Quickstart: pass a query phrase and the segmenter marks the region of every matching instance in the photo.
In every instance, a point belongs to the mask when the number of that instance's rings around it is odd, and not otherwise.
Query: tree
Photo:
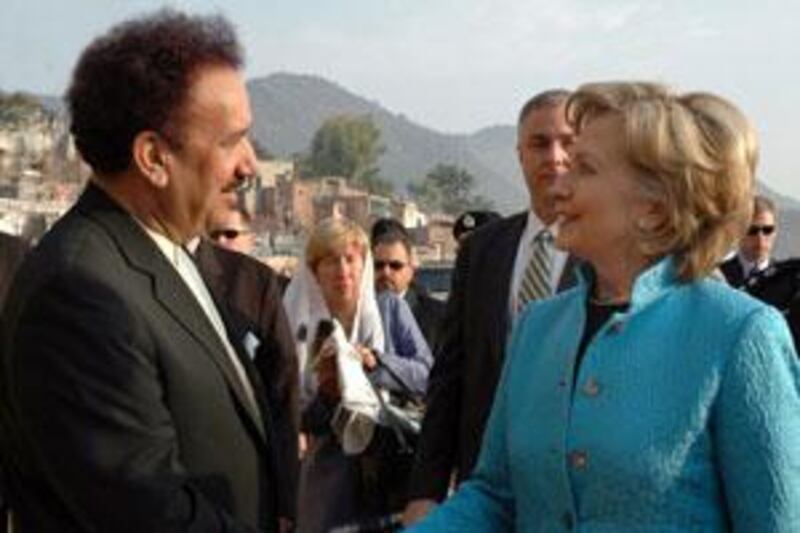
[[[311,144],[309,157],[300,166],[305,177],[331,176],[341,176],[354,183],[365,187],[371,190],[391,187],[390,183],[380,178],[380,170],[376,162],[386,148],[380,144],[380,130],[369,116],[340,115],[326,120],[315,133]]]
[[[49,116],[39,100],[35,96],[21,92],[9,93],[0,92],[0,125],[5,126],[15,126],[27,121],[44,116]]]
[[[428,172],[421,184],[413,184],[409,185],[409,191],[423,208],[433,211],[441,211],[455,215],[471,209],[488,209],[492,208],[492,202],[483,196],[473,193],[476,183],[475,177],[466,170],[455,165],[439,163]]]

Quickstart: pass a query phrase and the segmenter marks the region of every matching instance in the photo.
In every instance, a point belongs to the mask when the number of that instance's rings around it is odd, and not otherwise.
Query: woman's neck
[[[338,320],[344,329],[348,337],[349,337],[352,332],[356,311],[356,305],[348,305],[346,302],[338,305],[331,307],[330,311],[332,316]]]
[[[649,262],[644,258],[628,258],[615,261],[611,261],[606,265],[594,265],[596,277],[593,289],[592,300],[597,303],[606,304],[621,304],[630,302],[634,283],[638,275],[649,266]]]

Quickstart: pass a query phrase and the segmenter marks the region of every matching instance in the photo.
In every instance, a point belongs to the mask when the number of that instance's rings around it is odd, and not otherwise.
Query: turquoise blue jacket
[[[641,274],[635,283],[629,312],[614,315],[589,344],[573,389],[573,365],[584,325],[587,282],[548,301],[529,306],[515,327],[508,348],[508,356],[474,474],[453,497],[413,531],[524,531],[528,532],[697,531],[800,532],[800,370],[786,323],[777,311],[710,278],[683,285],[675,281],[673,263],[668,258]]]

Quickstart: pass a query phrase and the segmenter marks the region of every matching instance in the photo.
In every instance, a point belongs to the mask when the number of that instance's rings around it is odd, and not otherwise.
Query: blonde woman
[[[572,290],[527,309],[513,331],[506,365],[474,475],[416,531],[729,531],[800,531],[800,371],[786,324],[776,311],[708,276],[750,220],[756,150],[755,134],[744,115],[728,101],[710,94],[677,94],[659,85],[643,83],[602,83],[582,86],[568,101],[567,116],[577,133],[570,172],[553,184],[560,229],[555,244],[586,261],[582,284]]]
[[[400,297],[388,292],[376,295],[368,239],[363,230],[350,220],[330,219],[319,224],[310,235],[303,263],[287,289],[284,304],[297,344],[300,372],[302,427],[308,437],[308,449],[302,464],[298,513],[298,530],[304,532],[326,532],[333,528],[375,521],[401,509],[402,501],[398,496],[404,489],[404,473],[385,464],[376,464],[370,448],[361,453],[345,453],[341,436],[334,431],[336,417],[340,410],[342,384],[338,382],[335,350],[331,343],[322,341],[320,333],[332,319],[341,326],[346,341],[362,360],[363,370],[373,384],[388,391],[419,396],[424,394],[433,357],[407,305]]]

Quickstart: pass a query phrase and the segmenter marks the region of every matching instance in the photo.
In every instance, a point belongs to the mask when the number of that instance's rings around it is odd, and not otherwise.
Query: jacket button
[[[563,513],[561,518],[562,524],[565,528],[565,529],[569,530],[573,529],[574,525],[574,519],[571,512],[567,511]]]
[[[593,377],[589,377],[586,381],[583,387],[583,393],[587,396],[592,397],[596,397],[600,392],[600,387],[598,381]]]
[[[576,470],[582,470],[586,468],[588,461],[588,456],[586,452],[579,450],[571,451],[568,457],[569,463],[572,468]]]

